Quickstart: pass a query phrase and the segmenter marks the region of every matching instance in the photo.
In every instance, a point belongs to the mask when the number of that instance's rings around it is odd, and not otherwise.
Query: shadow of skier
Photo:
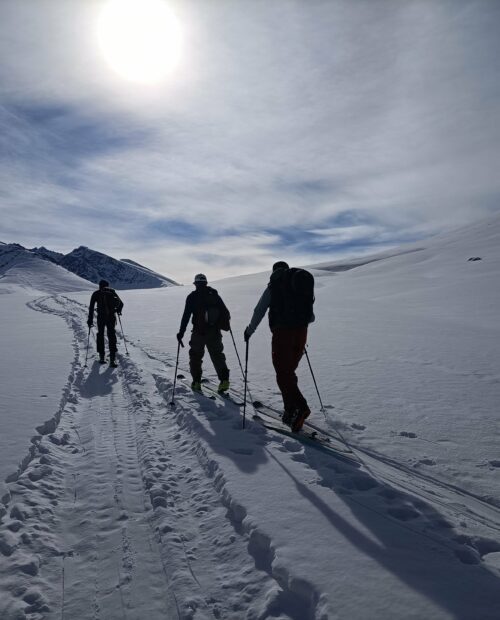
[[[459,560],[460,552],[456,534],[449,524],[443,531],[438,531],[438,523],[445,523],[446,519],[431,505],[406,493],[401,492],[365,473],[358,492],[374,490],[376,494],[364,493],[362,499],[346,490],[346,478],[352,477],[355,490],[357,471],[343,464],[338,467],[336,473],[325,474],[326,466],[313,452],[314,448],[305,447],[304,451],[309,465],[319,473],[322,486],[330,489],[347,505],[355,520],[351,523],[337,513],[313,490],[299,480],[268,450],[268,454],[293,481],[299,493],[311,503],[330,523],[333,528],[366,556],[370,557],[411,589],[418,592],[443,609],[454,618],[464,620],[481,617],[482,620],[497,620],[500,607],[500,579],[491,572],[479,564],[473,567]],[[399,500],[401,506],[405,500],[418,502],[424,521],[410,526],[384,513],[380,506],[380,496]],[[374,538],[370,538],[352,524],[357,521],[372,533]],[[477,615],[479,601],[481,609],[481,616]],[[483,614],[485,609],[491,610],[487,615]]]
[[[82,397],[88,399],[99,396],[105,396],[111,393],[114,385],[119,380],[115,370],[106,365],[104,371],[100,373],[102,366],[98,361],[95,361],[92,366],[91,371],[80,387],[80,393]]]

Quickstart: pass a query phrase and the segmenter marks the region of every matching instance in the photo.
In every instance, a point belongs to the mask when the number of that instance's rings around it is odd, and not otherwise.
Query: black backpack
[[[313,318],[314,290],[314,277],[310,272],[299,268],[291,268],[287,269],[277,269],[272,275],[270,280],[271,300],[269,315],[270,326],[295,327],[307,326]]]
[[[218,293],[216,290],[210,287],[207,287],[202,293],[202,301],[200,309],[199,326],[203,328],[206,327],[216,327],[221,330],[228,331],[230,327],[230,318],[229,313]]]

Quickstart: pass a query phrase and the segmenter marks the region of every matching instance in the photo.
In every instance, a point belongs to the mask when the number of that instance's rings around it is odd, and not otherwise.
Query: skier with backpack
[[[116,328],[116,314],[121,315],[124,304],[117,294],[115,290],[109,287],[109,282],[103,279],[99,281],[99,289],[92,294],[90,302],[87,324],[90,330],[93,326],[94,310],[97,304],[97,333],[96,342],[99,355],[99,363],[105,364],[105,352],[104,331],[107,330],[109,349],[110,355],[109,364],[112,368],[117,366],[115,361],[117,349]]]
[[[208,286],[207,279],[204,274],[197,274],[194,279],[195,290],[188,295],[177,338],[178,342],[182,345],[182,340],[191,316],[193,327],[189,344],[190,371],[192,376],[192,382],[191,386],[194,391],[201,391],[202,363],[206,346],[218,376],[219,381],[218,392],[223,393],[229,389],[229,371],[224,353],[221,330],[230,331],[230,313],[216,290]]]
[[[276,374],[277,383],[282,395],[284,406],[282,421],[291,427],[293,432],[298,432],[302,427],[306,418],[311,414],[306,400],[298,387],[298,380],[295,372],[306,347],[308,324],[314,321],[313,305],[314,301],[314,278],[307,270],[296,268],[290,268],[286,262],[280,261],[274,264],[269,283],[256,306],[250,323],[244,331],[244,338],[247,343],[269,308],[269,322],[272,335],[272,359]]]

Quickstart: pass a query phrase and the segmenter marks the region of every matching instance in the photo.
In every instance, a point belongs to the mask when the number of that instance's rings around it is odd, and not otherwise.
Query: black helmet
[[[102,288],[109,287],[109,282],[107,280],[101,279],[99,282],[99,288]]]

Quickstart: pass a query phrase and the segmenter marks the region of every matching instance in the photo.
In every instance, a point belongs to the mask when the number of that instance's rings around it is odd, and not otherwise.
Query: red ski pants
[[[304,352],[307,339],[307,325],[306,327],[286,328],[274,328],[272,334],[272,359],[276,374],[276,378],[278,386],[282,394],[285,411],[290,412],[294,411],[298,409],[302,412],[310,411],[306,400],[298,388],[298,380],[295,372],[302,357]]]

